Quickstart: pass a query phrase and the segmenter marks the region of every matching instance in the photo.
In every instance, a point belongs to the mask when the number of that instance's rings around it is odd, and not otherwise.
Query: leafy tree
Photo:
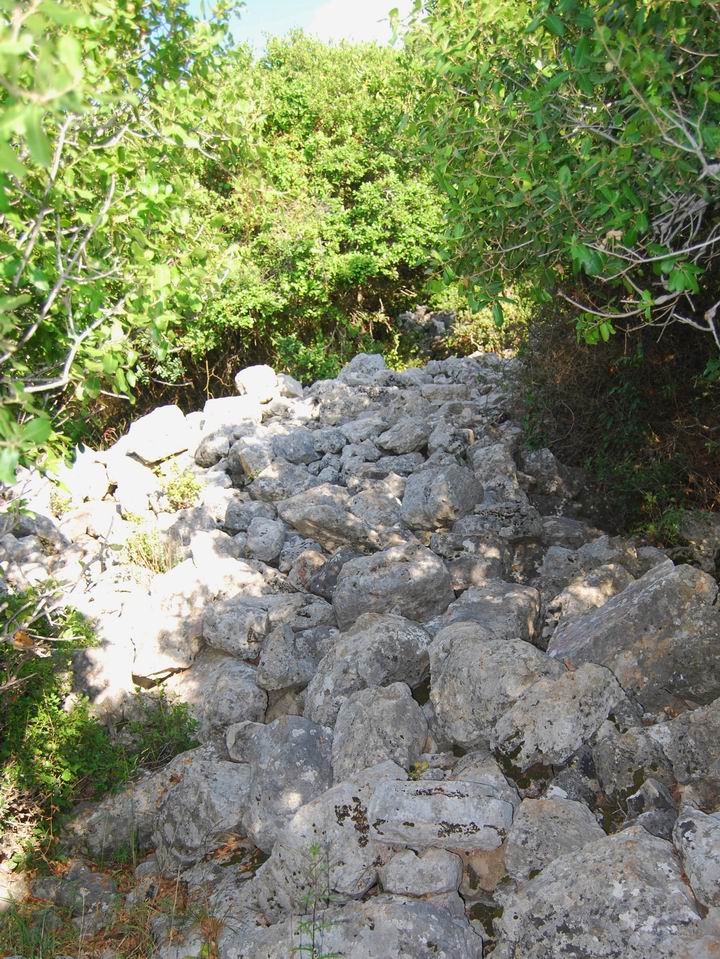
[[[248,101],[218,103],[217,92],[231,73],[236,92],[249,60],[248,52],[229,49],[228,28],[232,7],[222,0],[213,22],[200,22],[189,15],[184,0],[144,0],[133,5],[122,0],[31,0],[22,4],[2,0],[0,7],[0,389],[0,480],[11,481],[19,458],[35,457],[62,443],[62,429],[69,410],[98,396],[102,390],[128,397],[133,391],[142,354],[155,360],[166,353],[172,328],[198,311],[208,293],[219,284],[233,251],[203,224],[213,186],[207,183],[208,169],[220,169],[231,154],[235,163],[247,146]]]
[[[682,323],[707,333],[720,350],[720,304],[717,287],[720,246],[720,5],[712,0],[484,0],[438,0],[422,10],[419,1],[408,43],[424,66],[426,93],[415,120],[438,182],[449,202],[444,249],[444,281],[463,278],[477,303],[492,303],[499,322],[508,287],[520,278],[529,280],[539,301],[560,295],[575,311],[579,333],[590,343],[608,339],[617,330]]]
[[[235,164],[216,212],[225,219],[225,237],[238,250],[222,290],[180,334],[179,345],[186,349],[188,367],[210,355],[219,375],[224,359],[265,357],[306,380],[334,374],[342,362],[360,348],[371,348],[373,323],[387,324],[387,315],[413,304],[425,284],[427,267],[440,224],[441,202],[412,140],[398,128],[415,92],[412,64],[404,54],[371,45],[328,46],[297,33],[284,40],[271,39],[266,54],[253,65],[250,82],[258,119],[253,138],[257,146],[252,162]],[[223,97],[236,96],[232,80]]]

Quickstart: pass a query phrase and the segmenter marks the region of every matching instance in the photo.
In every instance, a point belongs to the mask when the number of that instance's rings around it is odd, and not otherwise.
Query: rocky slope
[[[525,452],[513,409],[513,361],[480,354],[393,373],[377,356],[357,356],[337,378],[306,388],[261,366],[237,374],[238,396],[208,401],[203,411],[186,416],[172,406],[153,411],[107,452],[85,452],[62,479],[70,501],[59,521],[51,521],[49,481],[24,474],[16,486],[37,516],[6,514],[1,566],[10,584],[63,580],[68,600],[95,622],[101,644],[77,656],[76,683],[111,724],[120,724],[135,685],[163,689],[191,706],[203,744],[73,819],[65,842],[94,863],[133,841],[150,853],[137,867],[134,902],[171,878],[205,906],[203,921],[190,911],[182,924],[157,916],[154,959],[279,959],[298,954],[366,959],[556,959],[696,959],[718,955],[720,926],[720,612],[713,571],[720,530],[708,520],[692,565],[677,565],[662,551],[611,538],[574,517],[579,483],[546,451]],[[84,921],[101,927],[119,906],[117,891],[79,858],[64,880],[33,891],[53,901],[82,902]],[[177,565],[157,573],[127,560],[139,521],[155,531]],[[201,486],[195,506],[173,511],[162,477],[190,470]],[[257,869],[238,863],[238,847],[250,852]]]

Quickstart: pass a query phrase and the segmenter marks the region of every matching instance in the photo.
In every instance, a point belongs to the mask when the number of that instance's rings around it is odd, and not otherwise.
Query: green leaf
[[[153,284],[156,289],[162,289],[168,286],[172,281],[172,273],[170,267],[166,264],[160,264],[154,269],[153,280]]]
[[[79,10],[64,6],[51,0],[44,0],[40,5],[39,10],[60,26],[73,26],[78,27],[87,26],[91,23],[90,18]]]
[[[32,299],[31,295],[27,294],[20,294],[22,295],[10,296],[0,296],[0,313],[7,312],[11,312],[19,306],[23,305]]]
[[[16,481],[16,471],[19,460],[19,452],[18,448],[7,447],[0,449],[0,482],[10,485]]]
[[[504,315],[503,308],[501,303],[498,302],[493,305],[492,309],[492,313],[493,319],[495,326],[499,329],[503,327],[504,323]]]
[[[48,167],[52,161],[52,152],[50,143],[42,127],[43,113],[39,108],[31,107],[26,112],[24,120],[28,148],[34,161],[43,167]]]
[[[50,419],[44,416],[38,416],[25,423],[22,428],[22,438],[24,442],[39,445],[45,443],[50,436],[52,429],[52,425]]]
[[[81,47],[76,38],[68,34],[64,34],[58,41],[58,53],[62,63],[74,78],[79,78],[82,74],[82,52]]]
[[[0,55],[21,56],[28,52],[32,48],[34,41],[32,34],[28,32],[22,32],[17,39],[12,40],[10,39],[0,40]]]
[[[24,178],[28,171],[18,159],[13,149],[6,143],[0,142],[0,169],[5,171],[20,179]]]
[[[564,36],[565,32],[565,26],[562,20],[556,14],[550,14],[545,18],[544,25],[550,33],[558,37]]]

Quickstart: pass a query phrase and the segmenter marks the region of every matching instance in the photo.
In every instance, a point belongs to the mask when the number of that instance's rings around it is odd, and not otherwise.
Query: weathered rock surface
[[[502,844],[512,823],[514,806],[502,798],[498,798],[494,784],[474,782],[398,782],[388,781],[377,786],[368,807],[368,817],[371,834],[378,841],[393,845],[406,845],[418,849],[433,847],[443,849],[494,849]]]
[[[381,356],[358,356],[335,378],[306,387],[264,365],[239,371],[236,396],[209,400],[194,414],[166,406],[142,418],[108,451],[81,450],[56,478],[19,468],[16,483],[0,492],[9,507],[0,517],[0,590],[40,589],[51,613],[67,604],[89,618],[99,641],[74,653],[71,682],[119,745],[144,738],[135,722],[161,703],[176,732],[203,743],[99,802],[78,807],[61,836],[65,853],[93,859],[71,863],[64,900],[60,878],[35,879],[32,894],[49,901],[36,915],[49,928],[68,920],[92,934],[143,905],[151,917],[152,959],[275,959],[313,950],[356,959],[481,959],[484,936],[495,959],[715,959],[720,939],[720,625],[717,521],[704,513],[682,518],[680,546],[665,551],[601,532],[577,517],[582,477],[547,450],[524,450],[515,382],[519,361],[479,354],[429,361],[422,369],[389,370]],[[151,854],[136,865],[134,885],[117,901],[113,875],[97,866],[129,847]],[[412,321],[418,329],[447,329],[444,318],[419,308]],[[0,846],[0,897],[7,897],[9,848]],[[198,728],[176,731],[184,713],[166,711],[183,703]],[[179,906],[164,916],[165,876]],[[40,656],[55,648],[34,636]],[[176,477],[188,498],[169,492]],[[77,892],[91,908],[77,914]],[[98,959],[120,959],[114,945]],[[103,935],[118,943],[117,925]]]
[[[557,798],[547,799],[525,799],[517,811],[508,836],[505,858],[508,873],[514,879],[521,882],[532,878],[558,857],[574,852],[589,843],[604,837],[604,832],[590,810],[583,803]]]
[[[688,566],[675,567],[668,561],[651,570],[601,607],[558,627],[548,647],[551,655],[579,664],[593,662],[610,668],[623,688],[652,713],[669,706],[706,705],[720,695],[720,646],[717,641],[720,630],[720,610],[715,605],[719,586],[710,576]]]
[[[492,732],[492,744],[519,768],[524,770],[537,763],[544,765],[562,765],[585,743],[590,739],[609,715],[622,705],[626,697],[614,676],[608,669],[589,663],[576,670],[570,670],[557,677],[544,677],[522,692],[510,708],[499,718]]]
[[[321,928],[318,946],[325,954],[342,956],[346,959],[380,959],[386,957],[397,959],[482,959],[482,937],[474,931],[466,920],[454,917],[443,907],[416,900],[390,899],[377,899],[362,903],[354,903],[322,913],[317,917]],[[297,923],[287,921],[254,934],[249,941],[238,943],[232,959],[286,959],[289,949],[299,950],[309,944],[308,937],[297,930]]]
[[[422,623],[445,611],[454,598],[449,573],[444,563],[428,549],[419,544],[393,547],[346,563],[341,570],[333,598],[333,603],[340,628],[347,628],[364,613],[373,612],[379,613],[394,612]]]
[[[250,771],[249,766],[219,760],[210,748],[202,747],[196,754],[187,753],[175,772],[167,790],[160,802],[153,838],[158,865],[165,874],[172,878],[180,870],[196,862],[217,847],[227,835],[239,830],[249,797]]]
[[[400,616],[384,616],[368,613],[358,619],[352,629],[338,637],[330,650],[320,663],[306,693],[306,715],[314,721],[333,726],[343,702],[352,694],[363,689],[402,682],[413,688],[421,682],[427,672],[430,637],[419,625]]]
[[[557,678],[565,671],[562,666],[529,644],[519,640],[499,639],[472,622],[460,622],[439,631],[430,648],[431,698],[440,729],[451,742],[466,749],[491,740],[496,722],[525,690],[544,676]]]
[[[410,528],[418,530],[433,530],[451,527],[455,521],[470,512],[482,497],[482,488],[471,471],[461,466],[451,464],[435,468],[428,468],[413,474],[408,478],[402,502],[402,519]]]
[[[696,899],[705,907],[720,907],[720,813],[709,815],[691,807],[685,807],[678,818],[673,831],[673,840],[682,860],[683,866]]]
[[[332,752],[332,763],[335,780],[339,782],[360,770],[391,760],[406,769],[422,754],[428,733],[428,725],[421,708],[412,697],[410,689],[405,683],[394,683],[385,687],[372,687],[355,693],[345,700],[339,711],[335,725]]]
[[[271,851],[277,837],[300,808],[327,790],[332,785],[332,767],[331,763],[332,731],[298,716],[286,716],[267,725],[248,723],[229,727],[227,735],[227,747],[231,758],[237,762],[249,763],[250,768],[247,805],[242,824],[255,844],[266,853]]]
[[[681,866],[670,844],[647,833],[639,826],[622,833],[585,844],[577,851],[556,859],[510,897],[496,926],[499,944],[495,951],[499,959],[554,959],[563,955],[601,959],[642,959],[671,957],[682,929],[700,920],[691,892],[682,880]]]

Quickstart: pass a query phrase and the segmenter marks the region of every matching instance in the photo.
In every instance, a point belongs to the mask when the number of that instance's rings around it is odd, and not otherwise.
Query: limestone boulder
[[[314,721],[326,725],[333,726],[342,705],[349,696],[361,690],[401,682],[413,688],[419,685],[427,674],[430,637],[418,624],[400,616],[390,615],[384,616],[370,613],[360,617],[351,630],[337,637],[332,647],[318,665],[317,670],[306,690],[306,715]]]
[[[445,611],[454,598],[449,573],[444,563],[428,549],[417,543],[388,548],[367,557],[360,557],[345,564],[340,572],[333,598],[333,603],[340,628],[348,628],[361,614],[372,612],[379,613],[394,612],[422,623]]]
[[[550,654],[578,665],[591,662],[606,666],[612,670],[621,685],[648,711],[656,712],[666,707],[687,708],[688,704],[707,705],[720,695],[720,609],[715,605],[719,586],[710,576],[689,566],[674,567],[670,560],[654,568],[599,608],[558,627],[548,647]]]

